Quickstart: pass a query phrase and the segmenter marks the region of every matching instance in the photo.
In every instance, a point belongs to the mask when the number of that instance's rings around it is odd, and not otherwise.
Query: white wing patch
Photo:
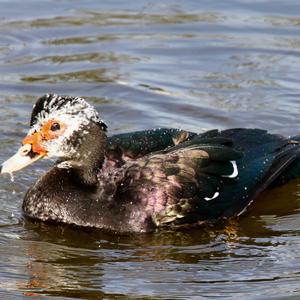
[[[207,202],[208,201],[212,200],[218,197],[219,196],[219,192],[215,192],[213,196],[211,197],[206,197],[204,198]]]
[[[231,163],[233,167],[233,171],[232,174],[228,175],[222,175],[222,177],[235,178],[237,177],[239,172],[238,173],[238,168],[236,162],[237,161],[230,161],[230,163]],[[218,197],[220,194],[219,192],[215,192],[213,196],[211,197],[207,197],[203,198],[207,201],[210,201]]]
[[[235,178],[238,176],[238,168],[236,162],[237,161],[230,161],[233,167],[233,173],[229,175],[222,175],[222,177]]]

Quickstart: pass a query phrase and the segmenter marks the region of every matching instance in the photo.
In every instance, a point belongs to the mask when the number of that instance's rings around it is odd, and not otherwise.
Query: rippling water
[[[84,96],[95,105],[108,125],[111,134],[160,126],[177,127],[198,131],[210,128],[249,127],[260,127],[286,135],[300,133],[299,110],[300,84],[300,1],[235,0],[225,1],[145,1],[66,1],[0,0],[0,161],[10,156],[19,145],[28,128],[29,115],[36,97],[47,92]],[[217,227],[178,232],[161,231],[153,234],[119,236],[30,222],[22,218],[21,205],[25,190],[50,166],[45,162],[18,173],[13,184],[8,177],[0,177],[0,299],[22,299],[34,296],[59,299],[228,299],[300,299],[300,182],[296,180],[283,187],[262,195],[250,211],[239,222],[222,224]]]

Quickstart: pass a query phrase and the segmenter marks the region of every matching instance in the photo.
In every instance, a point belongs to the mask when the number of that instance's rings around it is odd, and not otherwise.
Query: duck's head
[[[82,98],[77,97],[59,96],[55,94],[48,94],[39,98],[33,108],[30,123],[30,129],[27,135],[22,141],[22,145],[16,154],[3,163],[1,167],[1,173],[11,173],[21,169],[42,158],[55,157],[59,159],[58,167],[85,169],[97,168],[103,159],[106,142],[106,137],[105,132],[107,127],[100,118],[96,110]]]

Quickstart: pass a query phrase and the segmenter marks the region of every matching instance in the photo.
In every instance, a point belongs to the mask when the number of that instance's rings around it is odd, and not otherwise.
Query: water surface
[[[6,159],[17,149],[28,128],[28,121],[32,106],[37,97],[48,92],[83,96],[95,105],[108,126],[110,134],[162,126],[183,128],[197,132],[212,128],[247,127],[261,127],[280,134],[291,135],[300,132],[299,111],[300,83],[300,5],[297,0],[281,1],[233,1],[152,1],[58,1],[52,0],[38,1],[0,1],[0,161]],[[300,182],[296,180],[283,187],[263,194],[249,212],[238,222],[220,224],[216,227],[177,232],[161,231],[151,234],[120,236],[31,222],[22,218],[21,205],[25,191],[52,163],[43,162],[16,174],[13,184],[8,177],[0,177],[0,299],[25,299],[35,296],[45,299],[278,299],[298,299],[300,295]]]

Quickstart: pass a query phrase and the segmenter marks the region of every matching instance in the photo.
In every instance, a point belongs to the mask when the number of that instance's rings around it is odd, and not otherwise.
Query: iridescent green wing
[[[241,154],[229,146],[231,140],[216,138],[203,138],[202,140],[196,137],[190,142],[186,142],[182,144],[140,159],[128,164],[124,165],[124,176],[123,181],[118,190],[117,195],[123,206],[129,205],[128,210],[132,209],[131,205],[136,206],[136,212],[147,212],[152,219],[156,226],[172,223],[192,223],[202,219],[211,218],[210,214],[206,216],[206,211],[211,209],[209,202],[214,202],[221,191],[223,185],[226,180],[232,180],[237,174],[235,161],[241,158]]]
[[[125,173],[126,180],[119,191],[125,200],[130,198],[130,204],[142,205],[137,211],[149,211],[156,225],[193,223],[201,221],[211,221],[221,218],[235,216],[241,214],[256,197],[260,193],[271,185],[278,178],[296,163],[300,152],[299,144],[290,142],[291,140],[256,129],[233,129],[224,131],[212,131],[199,135],[188,141],[168,149],[140,159],[130,166]]]

